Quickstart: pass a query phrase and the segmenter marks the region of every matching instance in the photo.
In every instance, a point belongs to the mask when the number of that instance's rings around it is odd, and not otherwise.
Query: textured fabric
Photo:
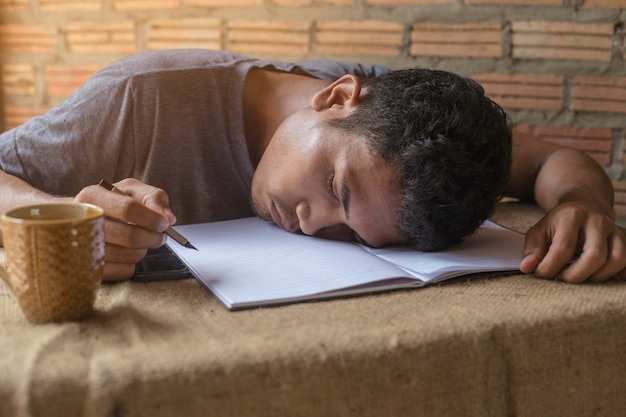
[[[380,74],[388,70],[383,67],[328,61],[308,61],[297,64],[263,61],[222,52],[198,49],[158,51],[138,54],[112,64],[97,73],[60,106],[0,136],[0,165],[7,172],[25,180],[39,189],[58,195],[74,195],[82,188],[104,179],[111,182],[133,177],[166,190],[179,224],[222,220],[251,216],[249,194],[253,171],[246,146],[244,134],[242,100],[245,77],[251,67],[261,67],[311,76],[332,81],[348,73],[364,77]]]
[[[29,325],[5,285],[0,285],[0,416],[125,416],[360,416],[514,416],[519,417],[626,416],[624,389],[626,385],[626,282],[574,285],[536,279],[527,274],[456,281],[420,289],[345,299],[229,313],[194,280],[142,284],[130,282],[102,286],[98,295],[96,315],[80,323]],[[533,207],[511,203],[500,205],[493,220],[523,231],[541,214]]]

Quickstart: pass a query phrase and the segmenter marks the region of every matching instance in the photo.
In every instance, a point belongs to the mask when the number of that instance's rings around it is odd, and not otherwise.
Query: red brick
[[[518,130],[545,138],[579,138],[604,142],[611,142],[612,132],[610,128],[579,127],[567,126],[546,126],[536,125],[520,124],[515,127]],[[605,150],[610,148],[609,146]]]
[[[410,53],[414,56],[466,57],[476,58],[483,57],[502,57],[502,24],[498,22],[488,22],[452,23],[432,22],[413,24],[411,32],[411,42]]]
[[[72,53],[89,54],[114,53],[127,54],[136,52],[135,25],[133,21],[126,20],[107,23],[91,22],[75,22],[67,24],[67,42]]]
[[[0,48],[6,52],[24,52],[47,53],[52,53],[56,52],[58,39],[58,30],[55,26],[49,25],[40,25],[8,24],[0,24]]]
[[[624,196],[624,197],[623,201],[626,202],[626,181],[613,181],[613,186],[616,191],[620,191],[623,192]]]
[[[616,88],[626,88],[626,77],[591,76],[589,75],[577,75],[572,78],[572,83],[576,85],[601,86]]]
[[[520,58],[535,59],[539,58],[602,61],[610,61],[613,35],[613,24],[598,24],[544,21],[519,21],[511,23],[512,43],[512,54],[514,58]]]
[[[516,126],[516,130],[539,138],[551,142],[556,143],[569,148],[586,152],[598,162],[605,165],[609,165],[611,161],[612,137],[612,130],[607,128],[573,127],[569,126],[565,127],[549,126],[533,126],[522,124]]]
[[[625,207],[626,209],[626,181],[613,181],[613,187],[615,191],[615,202]]]
[[[370,31],[380,33],[393,33],[395,34],[404,32],[404,25],[400,23],[395,22],[372,20],[320,20],[316,22],[315,28],[317,31],[334,30],[339,31],[343,30],[348,31]]]
[[[48,96],[65,98],[84,84],[87,79],[103,66],[102,65],[92,64],[86,65],[54,65],[46,68],[46,79]]]
[[[282,6],[292,7],[303,6],[309,5],[313,3],[313,0],[272,0],[272,3]]]
[[[443,4],[456,3],[456,0],[366,0],[366,4],[371,5],[387,5],[391,6],[396,5],[424,5]]]
[[[4,108],[4,113],[5,121],[4,126],[6,130],[13,128],[20,125],[24,123],[30,119],[36,116],[44,114],[49,108],[46,106],[18,106],[6,105]]]
[[[310,25],[308,22],[286,21],[237,20],[227,22],[227,44],[230,51],[246,54],[273,54],[303,56],[309,52],[310,39],[309,30]]]
[[[581,7],[584,8],[619,8],[623,9],[626,8],[626,0],[584,0],[584,1]]]
[[[626,77],[575,76],[572,79],[570,109],[577,111],[615,113],[626,113]]]
[[[623,150],[622,161],[622,165],[625,165],[626,163],[626,129],[622,131],[622,136]]]
[[[115,0],[112,7],[116,10],[124,11],[141,10],[155,10],[168,9],[175,8],[180,6],[182,0]]]
[[[42,10],[46,12],[58,12],[81,11],[96,11],[101,9],[102,4],[101,0],[39,0],[39,3]]]
[[[260,6],[264,4],[264,0],[185,0],[185,4],[189,6],[214,7],[235,7],[256,6]]]
[[[29,8],[29,0],[0,0],[0,13],[11,12],[18,12],[23,11]]]
[[[222,24],[219,19],[207,18],[152,20],[148,22],[148,49],[152,50],[163,49],[188,48],[202,48],[218,50],[223,49],[222,34]]]
[[[520,125],[516,129],[540,138],[544,140],[560,144],[560,145],[585,152],[602,164],[608,165],[611,161],[612,135],[611,129],[605,128],[588,128],[566,127],[542,126],[534,126]]]
[[[318,21],[315,28],[316,32],[315,38],[317,51],[324,54],[349,55],[360,55],[399,56],[404,34],[404,27],[401,23],[368,20],[362,21]]]
[[[18,96],[31,96],[35,94],[35,70],[32,64],[6,64],[2,66],[2,90],[5,95]]]
[[[626,218],[626,181],[613,181],[613,187],[615,191],[614,198],[615,196],[615,202],[614,206],[616,213],[618,217]]]
[[[612,34],[613,30],[613,24],[607,23],[596,24],[567,22],[559,21],[516,21],[512,23],[512,28],[514,31],[525,32],[548,33],[563,34],[580,34],[603,35]]]
[[[550,75],[512,74],[487,73],[473,75],[472,78],[483,86],[487,95],[493,100],[506,109],[552,110],[557,111],[562,109],[563,77]]]
[[[527,6],[560,6],[563,4],[563,0],[465,0],[465,4],[472,5],[485,5],[508,6],[514,5]]]

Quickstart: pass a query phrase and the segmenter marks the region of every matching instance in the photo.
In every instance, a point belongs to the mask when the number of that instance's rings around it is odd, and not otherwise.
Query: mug
[[[34,323],[60,322],[83,319],[93,312],[97,290],[101,282],[104,263],[104,216],[102,208],[89,204],[69,203],[48,203],[19,207],[8,211],[0,217],[7,268],[0,268],[0,274],[10,287],[27,319]]]

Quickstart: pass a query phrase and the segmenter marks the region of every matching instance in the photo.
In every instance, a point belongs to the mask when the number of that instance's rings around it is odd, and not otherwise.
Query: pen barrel
[[[167,229],[166,234],[180,244],[184,246],[187,242],[187,239],[184,237],[174,229],[171,227]]]

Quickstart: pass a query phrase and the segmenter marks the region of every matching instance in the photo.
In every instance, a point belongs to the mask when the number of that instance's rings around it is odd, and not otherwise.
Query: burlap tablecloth
[[[420,289],[338,300],[235,312],[227,311],[193,279],[155,283],[124,283],[101,286],[94,317],[79,323],[29,325],[6,286],[0,283],[0,416],[88,416],[92,417],[167,416],[439,416],[626,416],[626,282],[574,285],[518,275],[452,282]],[[540,213],[528,205],[508,204],[501,206],[493,219],[523,231]]]

